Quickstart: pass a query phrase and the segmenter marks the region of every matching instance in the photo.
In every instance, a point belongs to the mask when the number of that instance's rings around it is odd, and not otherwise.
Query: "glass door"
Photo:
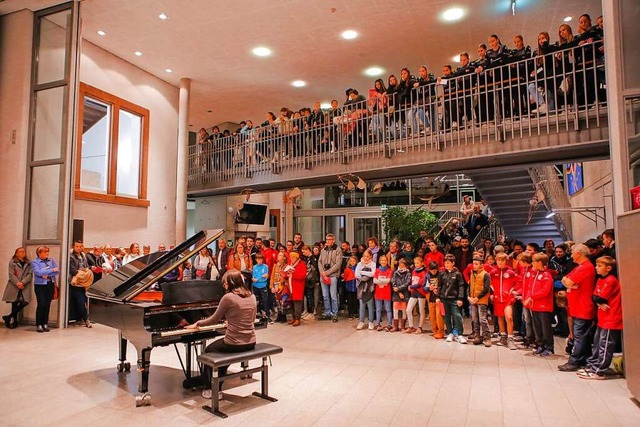
[[[361,244],[366,245],[367,240],[372,237],[376,238],[380,241],[382,237],[381,234],[381,219],[379,216],[371,217],[352,217],[352,236],[351,244]]]

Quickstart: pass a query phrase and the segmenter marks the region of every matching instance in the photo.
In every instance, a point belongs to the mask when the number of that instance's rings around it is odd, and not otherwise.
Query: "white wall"
[[[150,111],[148,178],[147,193],[150,204],[149,208],[118,205],[82,200],[75,200],[73,218],[85,220],[84,240],[86,245],[92,245],[96,243],[106,243],[119,246],[128,246],[133,240],[141,244],[150,244],[154,249],[160,241],[168,245],[175,244],[176,212],[176,180],[179,89],[86,41],[82,45],[82,52],[80,70],[80,81],[141,106]]]
[[[576,212],[572,212],[572,236],[574,241],[579,242],[583,242],[590,238],[597,237],[605,228],[613,228],[613,224],[614,220],[612,199],[613,195],[612,178],[612,168],[610,160],[583,162],[584,189],[569,198],[572,208],[604,206],[605,210],[599,209],[598,213],[606,216],[606,223],[599,218],[597,224],[583,215]],[[586,216],[593,218],[591,213],[585,212]]]
[[[33,21],[33,15],[29,10],[21,11],[0,17],[0,169],[4,173],[0,182],[0,233],[3,243],[0,247],[0,297],[8,280],[6,266],[15,249],[22,244],[23,228],[25,219],[24,208],[27,156],[29,99]],[[6,304],[0,304],[0,313],[5,314],[11,306]],[[29,257],[33,257],[34,253],[28,253]]]

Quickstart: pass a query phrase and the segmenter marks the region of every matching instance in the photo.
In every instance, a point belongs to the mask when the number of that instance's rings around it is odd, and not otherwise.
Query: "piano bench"
[[[257,343],[254,349],[245,352],[231,353],[210,352],[199,355],[197,359],[199,363],[212,368],[211,388],[212,392],[211,402],[211,406],[205,405],[202,408],[222,418],[227,418],[227,415],[223,413],[219,410],[219,393],[220,381],[240,377],[245,377],[254,373],[261,372],[261,393],[255,392],[252,395],[274,402],[278,400],[268,395],[268,366],[267,359],[272,355],[278,354],[283,352],[282,347],[266,343]],[[238,372],[230,373],[221,376],[218,371],[219,367],[231,365],[237,363],[241,363],[242,370]],[[249,368],[248,362],[256,359],[263,359],[259,367]]]

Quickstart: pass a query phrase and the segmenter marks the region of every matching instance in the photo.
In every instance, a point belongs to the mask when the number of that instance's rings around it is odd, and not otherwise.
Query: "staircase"
[[[566,231],[561,233],[555,219],[545,218],[549,212],[543,203],[539,203],[533,211],[530,221],[529,217],[531,208],[530,202],[535,194],[536,188],[529,169],[523,168],[499,171],[477,172],[468,174],[488,204],[494,215],[502,226],[508,238],[515,238],[525,243],[534,242],[541,244],[547,239],[553,239],[556,244],[567,239]]]

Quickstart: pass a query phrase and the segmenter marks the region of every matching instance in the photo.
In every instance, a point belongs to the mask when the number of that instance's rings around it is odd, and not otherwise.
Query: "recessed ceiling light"
[[[161,20],[165,20],[169,18],[168,17],[163,11],[160,15],[159,13],[159,17]]]
[[[138,56],[142,56],[142,52],[138,51],[137,51],[133,53],[135,54],[133,55],[140,57]]]
[[[448,22],[452,22],[457,21],[463,18],[465,14],[465,10],[460,7],[453,7],[444,11],[441,15],[442,19]]]
[[[322,102],[320,106],[321,108],[322,109],[331,109],[331,103],[325,102],[323,104]]]
[[[168,68],[164,70],[166,71],[164,72],[171,73],[174,71],[172,69]]]
[[[354,30],[347,30],[343,32],[342,31],[341,35],[343,39],[349,40],[354,39],[358,37],[358,33]]]
[[[460,55],[455,55],[451,58],[453,62],[455,62],[459,63],[460,61]]]
[[[384,69],[375,66],[367,69],[363,72],[368,76],[378,76],[383,74],[384,73]]]
[[[563,21],[566,22],[570,22],[572,19],[572,17],[570,16],[568,16],[564,18]]]
[[[266,47],[257,47],[252,50],[252,52],[253,54],[260,57],[265,57],[271,55],[272,52],[271,49],[270,49]]]
[[[97,33],[97,34],[101,36],[105,36],[106,34],[106,32],[102,30],[98,30]]]
[[[294,87],[298,87],[298,88],[306,86],[306,82],[301,80],[296,80],[291,83]]]

